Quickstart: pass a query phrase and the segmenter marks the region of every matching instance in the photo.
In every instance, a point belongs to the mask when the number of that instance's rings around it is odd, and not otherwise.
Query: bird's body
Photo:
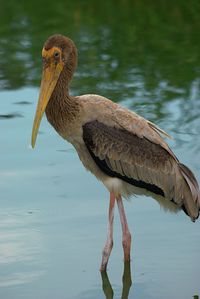
[[[155,198],[166,208],[175,211],[181,208],[194,220],[198,217],[198,207],[191,198],[189,187],[183,175],[183,167],[163,139],[160,134],[166,135],[167,134],[150,122],[136,114],[101,96],[95,95],[85,95],[74,97],[65,95],[66,100],[62,102],[62,106],[55,105],[55,100],[53,96],[47,105],[46,112],[47,118],[57,132],[74,146],[85,168],[92,172],[98,179],[102,181],[109,191],[114,193],[116,197],[120,195],[127,197],[133,194],[149,194]],[[61,116],[64,111],[64,117]]]
[[[149,194],[155,198],[166,208],[172,210],[182,209],[194,221],[198,218],[200,206],[200,194],[198,184],[193,174],[187,167],[180,163],[163,138],[169,135],[149,121],[111,101],[101,96],[89,94],[75,97],[70,95],[68,87],[77,63],[76,48],[71,40],[58,34],[49,38],[43,47],[43,57],[44,61],[43,74],[44,81],[42,85],[37,114],[45,111],[48,120],[58,133],[74,146],[85,168],[92,172],[106,187],[110,193],[109,231],[108,238],[104,251],[104,256],[102,264],[105,269],[112,246],[112,228],[114,203],[116,198],[122,223],[123,234],[128,235],[125,243],[129,243],[130,237],[120,196],[129,196],[133,194]],[[40,121],[36,115],[33,133],[33,147]],[[45,96],[48,98],[45,107],[41,106],[42,100]],[[55,76],[51,78],[47,72],[50,67]],[[130,253],[125,252],[125,259],[130,257]],[[59,60],[54,54],[59,51]],[[44,89],[47,94],[42,94]]]

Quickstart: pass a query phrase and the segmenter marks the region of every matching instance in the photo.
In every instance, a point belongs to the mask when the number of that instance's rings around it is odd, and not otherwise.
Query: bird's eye
[[[60,55],[59,52],[56,51],[54,54],[54,58],[58,59]]]

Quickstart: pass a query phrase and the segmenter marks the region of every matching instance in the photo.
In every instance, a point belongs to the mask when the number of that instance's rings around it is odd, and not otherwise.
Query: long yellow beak
[[[63,64],[61,62],[57,64],[52,63],[49,67],[45,68],[43,71],[40,90],[39,98],[35,115],[34,122],[32,130],[32,137],[31,142],[32,148],[34,148],[36,141],[37,136],[41,120],[47,105],[53,92],[61,72],[63,68]]]

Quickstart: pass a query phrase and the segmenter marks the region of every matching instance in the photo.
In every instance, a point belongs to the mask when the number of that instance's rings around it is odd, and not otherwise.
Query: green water
[[[79,65],[70,89],[73,94],[96,93],[112,99],[133,110],[164,128],[174,139],[169,142],[179,159],[190,166],[200,181],[200,141],[199,134],[200,122],[199,118],[200,110],[200,2],[180,0],[170,1],[131,1],[127,0],[115,1],[13,1],[0,1],[0,299],[54,299],[75,299],[128,298],[141,299],[196,298],[200,293],[200,220],[194,224],[183,212],[175,215],[164,212],[153,199],[142,196],[125,203],[129,225],[133,236],[131,270],[128,266],[124,269],[119,217],[116,212],[114,231],[114,246],[108,268],[108,273],[101,275],[98,270],[101,262],[101,253],[106,237],[107,222],[108,194],[104,188],[92,175],[85,171],[71,145],[62,140],[44,119],[42,123],[35,151],[29,148],[33,117],[38,96],[41,72],[41,50],[44,42],[49,35],[56,33],[62,33],[72,38],[78,47]]]

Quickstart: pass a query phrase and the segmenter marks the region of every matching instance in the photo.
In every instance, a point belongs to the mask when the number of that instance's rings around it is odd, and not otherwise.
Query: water
[[[59,2],[51,1],[46,2],[32,1],[18,3],[14,1],[1,3],[0,20],[0,192],[0,299],[22,299],[50,298],[68,299],[113,298],[120,298],[122,291],[129,292],[129,299],[136,298],[160,299],[175,298],[186,299],[200,294],[200,270],[199,266],[200,238],[200,221],[193,224],[183,212],[176,215],[164,212],[152,198],[140,197],[125,203],[129,225],[133,236],[132,257],[131,265],[132,283],[130,290],[130,276],[125,280],[123,289],[122,277],[124,269],[119,218],[116,211],[114,231],[114,246],[108,268],[108,277],[103,276],[103,287],[99,268],[101,260],[101,251],[106,237],[107,221],[108,193],[104,188],[92,175],[85,171],[71,145],[62,140],[44,119],[42,123],[35,151],[30,149],[30,137],[40,81],[41,65],[40,53],[44,41],[51,34],[58,32],[68,35],[75,41],[79,50],[79,65],[71,89],[73,94],[94,93],[106,96],[139,113],[159,125],[175,138],[169,144],[180,159],[192,169],[200,181],[200,150],[199,127],[200,96],[199,17],[199,1],[173,1],[173,5],[163,0],[159,5],[150,2],[147,7],[144,1],[111,1],[103,3],[88,1]]]

